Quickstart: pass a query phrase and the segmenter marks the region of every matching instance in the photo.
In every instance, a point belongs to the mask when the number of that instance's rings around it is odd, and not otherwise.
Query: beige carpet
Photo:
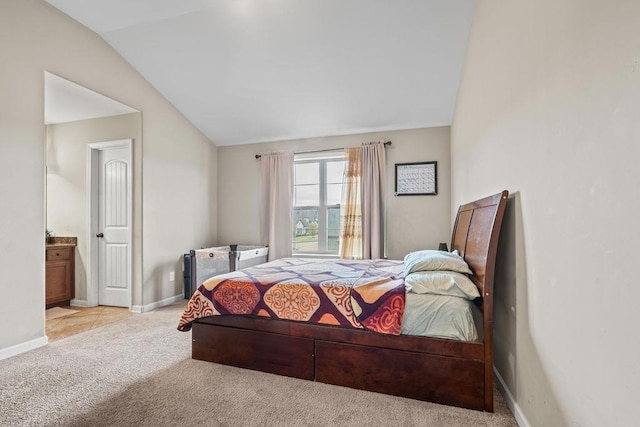
[[[46,320],[51,320],[62,317],[79,312],[79,310],[67,309],[59,307],[52,307],[54,308],[47,309],[45,312],[45,316]]]
[[[54,342],[45,347],[0,362],[0,425],[7,426],[255,426],[263,425],[330,426],[516,426],[515,421],[501,396],[496,393],[496,412],[491,414],[372,393],[191,360],[190,355],[190,333],[180,333],[174,329],[184,304],[180,303]]]

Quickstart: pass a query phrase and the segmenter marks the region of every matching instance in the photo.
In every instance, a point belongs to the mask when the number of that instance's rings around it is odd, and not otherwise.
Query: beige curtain
[[[269,260],[292,256],[292,240],[293,232],[292,217],[293,189],[293,153],[270,153],[261,155],[262,177],[262,243],[269,246]]]
[[[385,192],[385,163],[385,150],[383,141],[373,143],[365,143],[360,147],[344,149],[347,161],[341,208],[340,258],[353,259],[370,259],[383,258],[385,254],[385,215],[386,211]]]
[[[342,196],[340,224],[340,242],[339,253],[341,258],[348,259],[362,259],[362,228],[360,187],[361,165],[361,151],[359,147],[345,149],[346,162]]]
[[[375,142],[373,143],[365,143],[361,148],[362,165],[361,180],[361,201],[363,248],[363,259],[370,259],[384,258],[385,254],[385,218],[386,212],[385,189],[386,176],[385,169],[386,164],[384,142]]]

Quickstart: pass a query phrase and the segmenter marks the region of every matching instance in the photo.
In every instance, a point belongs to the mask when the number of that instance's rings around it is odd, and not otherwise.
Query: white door
[[[99,169],[100,167],[99,181],[98,232],[96,236],[98,241],[98,258],[99,304],[112,306],[129,307],[131,303],[131,222],[130,214],[131,168],[130,150],[126,147],[100,149]]]

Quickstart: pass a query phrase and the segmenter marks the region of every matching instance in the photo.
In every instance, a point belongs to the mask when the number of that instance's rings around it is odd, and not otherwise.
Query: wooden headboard
[[[482,297],[481,309],[483,313],[483,321],[485,368],[484,372],[485,402],[485,410],[493,411],[493,296],[494,278],[497,248],[500,232],[508,195],[508,190],[497,194],[460,206],[456,218],[452,235],[451,250],[457,249],[470,267],[473,273],[473,279]]]
[[[460,206],[456,218],[452,235],[451,250],[457,249],[464,258],[473,272],[473,279],[482,297],[482,310],[484,314],[485,332],[488,328],[487,321],[493,322],[493,284],[497,247],[504,212],[509,192],[505,190],[497,194]]]

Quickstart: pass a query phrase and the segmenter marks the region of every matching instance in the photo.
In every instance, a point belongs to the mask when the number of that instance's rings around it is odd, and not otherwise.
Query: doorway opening
[[[141,296],[140,270],[133,266],[141,264],[141,151],[142,125],[141,112],[112,99],[56,75],[45,72],[45,110],[46,178],[45,184],[46,228],[56,236],[74,236],[77,243],[72,252],[75,260],[74,276],[75,282],[70,308],[101,306],[119,306],[129,310]],[[117,209],[117,215],[107,218],[107,232],[102,228],[106,224],[100,224],[100,187],[106,187]],[[125,158],[102,160],[104,153],[118,153],[125,153]],[[100,294],[100,279],[106,275],[107,281],[102,281],[106,296]],[[111,269],[101,265],[102,258],[111,262]],[[104,248],[100,250],[101,238],[95,237],[101,233],[109,238],[102,240]],[[108,172],[96,166],[105,163],[110,165]],[[110,182],[100,184],[106,177]]]

